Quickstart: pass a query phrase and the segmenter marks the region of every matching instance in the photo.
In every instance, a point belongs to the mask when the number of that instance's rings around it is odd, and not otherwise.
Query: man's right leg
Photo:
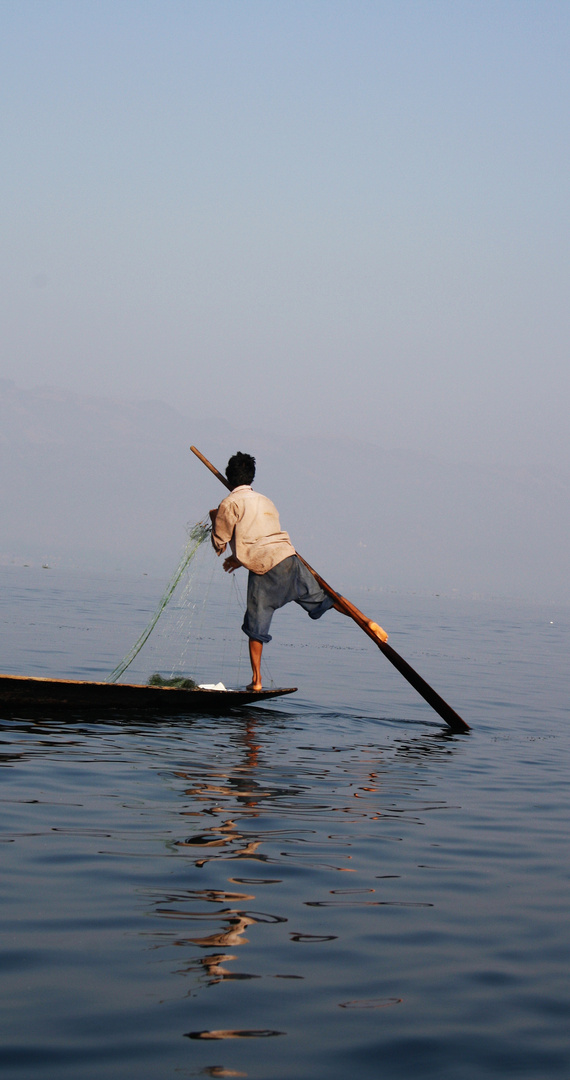
[[[252,638],[249,638],[249,652],[252,671],[252,680],[246,689],[255,690],[262,690],[262,685],[260,667],[263,647],[263,643]]]

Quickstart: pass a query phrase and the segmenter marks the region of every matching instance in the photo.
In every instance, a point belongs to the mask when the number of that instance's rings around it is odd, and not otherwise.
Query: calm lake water
[[[249,1077],[258,1080],[377,1080],[476,1080],[509,1076],[566,1080],[570,1074],[568,775],[569,724],[568,609],[506,602],[350,592],[351,599],[390,632],[390,642],[473,727],[468,735],[453,735],[354,625],[333,611],[315,625],[293,604],[276,615],[265,680],[300,689],[290,698],[213,719],[203,716],[172,719],[109,715],[1,720],[2,1077],[6,1080],[177,1080],[189,1077]],[[2,567],[1,669],[6,673],[98,679],[106,677],[145,627],[165,584],[145,577],[83,577],[55,570]],[[218,571],[207,591],[201,578],[167,615],[123,681],[145,681],[154,670],[183,670],[202,681],[244,685],[249,676],[239,594]]]

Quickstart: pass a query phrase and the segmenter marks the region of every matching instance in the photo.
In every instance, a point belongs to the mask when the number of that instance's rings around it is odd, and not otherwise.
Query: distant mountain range
[[[509,596],[569,603],[568,557],[570,474],[556,469],[503,468],[437,459],[344,438],[274,437],[266,426],[231,425],[215,416],[214,409],[198,401],[192,418],[159,401],[132,401],[80,396],[48,385],[26,391],[0,379],[0,453],[2,504],[0,561],[69,566],[78,568],[139,570],[169,576],[186,539],[185,525],[200,520],[224,495],[221,486],[188,450],[193,442],[222,470],[235,449],[249,450],[259,460],[256,486],[277,503],[283,525],[307,560],[341,591],[353,585],[369,589]]]

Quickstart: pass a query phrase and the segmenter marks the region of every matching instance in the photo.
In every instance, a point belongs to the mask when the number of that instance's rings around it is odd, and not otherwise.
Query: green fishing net
[[[211,536],[211,524],[203,520],[192,527],[189,533],[187,543],[178,566],[165,590],[156,610],[146,628],[126,655],[108,676],[106,682],[115,683],[127,669],[141,650],[151,634],[164,610],[171,599],[179,582],[199,548]],[[164,683],[161,685],[173,685],[170,683]]]
[[[148,680],[148,686],[167,687],[172,687],[182,689],[194,689],[198,686],[193,679],[182,676],[175,676],[168,678],[163,677],[158,673],[154,673]]]

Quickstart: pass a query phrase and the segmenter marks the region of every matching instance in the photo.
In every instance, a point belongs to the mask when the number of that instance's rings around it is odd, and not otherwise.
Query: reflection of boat
[[[51,706],[65,707],[126,709],[135,708],[166,715],[190,713],[205,713],[220,714],[238,706],[247,705],[295,692],[296,688],[275,688],[258,691],[235,689],[222,690],[214,689],[168,687],[121,683],[95,682],[9,675],[0,675],[0,706],[7,706],[11,709],[26,706],[42,707]]]

